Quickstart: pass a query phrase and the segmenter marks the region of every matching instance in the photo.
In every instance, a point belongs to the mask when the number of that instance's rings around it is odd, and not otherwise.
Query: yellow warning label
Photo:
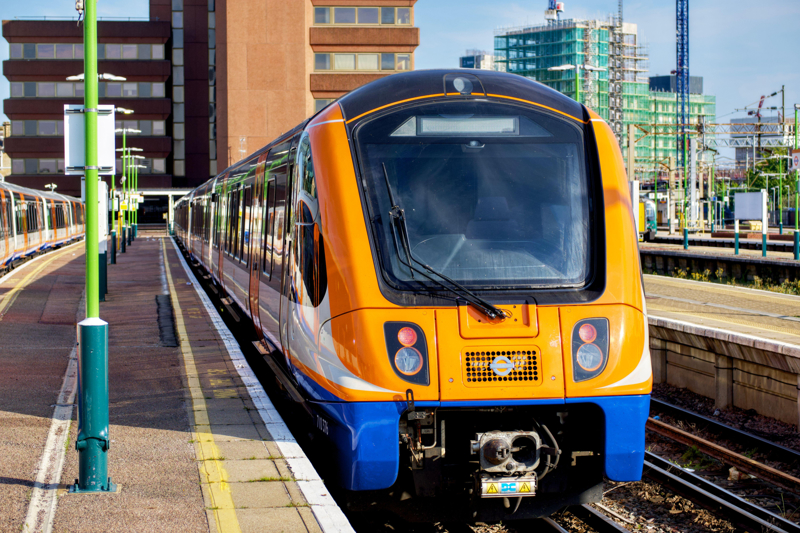
[[[496,484],[492,483],[493,484],[490,484],[488,489],[487,492],[489,494],[494,494],[498,493],[498,489]]]
[[[530,486],[531,485],[527,482],[523,482],[519,490],[520,493],[527,492],[529,493],[531,491]]]

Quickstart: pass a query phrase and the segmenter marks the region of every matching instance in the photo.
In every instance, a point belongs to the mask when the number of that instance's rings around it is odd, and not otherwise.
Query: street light
[[[580,103],[579,70],[583,70],[592,72],[597,71],[605,71],[608,69],[601,67],[596,67],[589,65],[579,65],[565,64],[555,67],[551,67],[546,70],[551,71],[558,71],[575,70],[576,98],[574,99]]]
[[[97,74],[98,80],[109,81],[127,81],[127,78],[107,73]],[[84,73],[81,74],[70,76],[65,79],[68,81],[84,81]]]

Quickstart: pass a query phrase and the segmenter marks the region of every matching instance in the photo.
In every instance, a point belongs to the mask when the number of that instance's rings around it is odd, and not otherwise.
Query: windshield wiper
[[[491,319],[505,318],[505,313],[499,309],[454,280],[415,258],[410,248],[404,211],[399,205],[394,196],[390,183],[385,163],[382,163],[383,172],[391,206],[389,214],[392,220],[393,226],[392,233],[395,238],[395,244],[398,254],[398,260],[412,271],[412,275],[416,272],[447,290],[463,298],[479,309]],[[414,262],[429,272],[448,282],[452,287],[446,285],[431,277],[421,270],[410,263]],[[397,239],[398,235],[408,261],[403,260],[397,248]]]

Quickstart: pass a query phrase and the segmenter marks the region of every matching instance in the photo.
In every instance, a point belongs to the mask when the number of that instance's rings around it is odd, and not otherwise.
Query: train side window
[[[275,199],[275,179],[270,179],[267,183],[265,188],[262,220],[263,225],[262,256],[262,271],[270,280],[272,271],[272,260],[274,252],[274,237]]]
[[[243,189],[242,216],[242,221],[240,233],[240,244],[239,259],[248,265],[249,261],[249,250],[250,238],[251,214],[252,186],[248,186]]]
[[[312,154],[308,136],[304,135],[299,144],[296,161],[295,178],[297,183],[295,190],[301,188],[305,195],[298,193],[294,200],[296,208],[295,220],[297,241],[295,251],[297,263],[305,290],[309,298],[303,299],[303,304],[318,308],[327,291],[327,278],[323,239],[318,222],[318,202],[314,201],[317,197],[317,186]]]

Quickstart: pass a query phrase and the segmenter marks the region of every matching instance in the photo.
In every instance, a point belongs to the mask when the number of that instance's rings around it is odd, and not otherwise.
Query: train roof
[[[82,203],[80,199],[73,197],[49,191],[38,190],[7,182],[0,182],[0,188],[4,188],[11,191],[27,195],[47,198],[53,200],[68,201]]]
[[[427,96],[461,96],[453,87],[453,79],[460,77],[465,77],[473,82],[473,90],[470,96],[487,96],[496,95],[530,101],[582,120],[588,119],[588,115],[584,107],[576,101],[545,85],[516,74],[476,69],[438,69],[412,71],[386,76],[363,86],[340,98],[338,102],[341,106],[346,121],[352,121],[364,114],[382,107],[401,102]]]

